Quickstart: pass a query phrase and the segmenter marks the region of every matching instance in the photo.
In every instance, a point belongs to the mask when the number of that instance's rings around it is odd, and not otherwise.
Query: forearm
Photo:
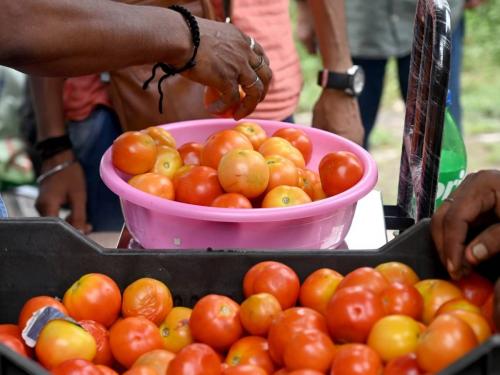
[[[347,36],[344,4],[344,0],[308,0],[309,5],[314,19],[314,23],[324,68],[331,70],[344,71],[353,65],[351,59]]]
[[[120,68],[133,65],[162,61],[173,64],[181,64],[188,59],[192,51],[190,31],[181,15],[176,12],[155,7],[128,5],[108,0],[30,0],[16,1],[6,0],[0,2],[2,9],[0,13],[0,63],[32,74],[68,76],[78,75]]]

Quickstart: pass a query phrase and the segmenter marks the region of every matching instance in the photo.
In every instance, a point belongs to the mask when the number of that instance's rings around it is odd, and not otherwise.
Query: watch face
[[[362,68],[358,68],[355,73],[353,79],[353,90],[355,94],[355,95],[359,95],[363,90],[364,85],[365,81],[365,76],[364,72]]]

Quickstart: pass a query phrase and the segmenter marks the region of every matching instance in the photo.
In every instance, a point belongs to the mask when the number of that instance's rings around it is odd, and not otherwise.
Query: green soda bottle
[[[438,178],[438,186],[436,194],[435,206],[436,210],[442,203],[458,186],[464,178],[466,174],[467,164],[467,157],[466,148],[461,134],[448,108],[451,103],[451,93],[448,92],[445,114],[442,142],[440,162]]]

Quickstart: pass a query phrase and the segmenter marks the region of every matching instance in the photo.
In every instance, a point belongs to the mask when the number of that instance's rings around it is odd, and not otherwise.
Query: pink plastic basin
[[[307,204],[288,208],[244,209],[229,209],[206,207],[165,200],[140,191],[127,184],[125,176],[113,167],[111,159],[111,149],[106,150],[101,162],[100,173],[105,184],[120,197],[126,225],[134,239],[144,247],[150,249],[204,249],[208,248],[273,250],[320,249],[334,248],[342,242],[348,231],[352,221],[357,201],[372,190],[377,181],[377,167],[369,153],[357,145],[343,138],[327,132],[303,126],[274,121],[255,120],[265,129],[269,136],[278,129],[284,127],[297,127],[306,132],[313,142],[313,155],[307,167],[316,171],[321,158],[328,152],[343,150],[355,153],[363,163],[364,174],[361,180],[350,189],[336,196]],[[163,125],[175,138],[179,146],[187,142],[203,142],[214,132],[235,126],[235,120],[212,119],[192,121]]]

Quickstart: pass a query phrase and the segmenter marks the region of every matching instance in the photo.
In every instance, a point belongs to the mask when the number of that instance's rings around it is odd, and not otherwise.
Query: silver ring
[[[260,60],[259,60],[258,64],[254,67],[252,65],[252,69],[257,72],[257,71],[263,67],[265,63],[264,58],[262,55],[259,55]]]
[[[257,76],[254,82],[253,82],[249,85],[243,86],[243,88],[247,89],[251,88],[257,84],[259,82],[260,78]]]
[[[453,199],[455,198],[449,197],[445,199],[444,199],[443,203],[444,202],[454,203],[455,200]]]
[[[250,37],[250,48],[253,52],[254,51],[255,43],[255,41],[253,37]]]

